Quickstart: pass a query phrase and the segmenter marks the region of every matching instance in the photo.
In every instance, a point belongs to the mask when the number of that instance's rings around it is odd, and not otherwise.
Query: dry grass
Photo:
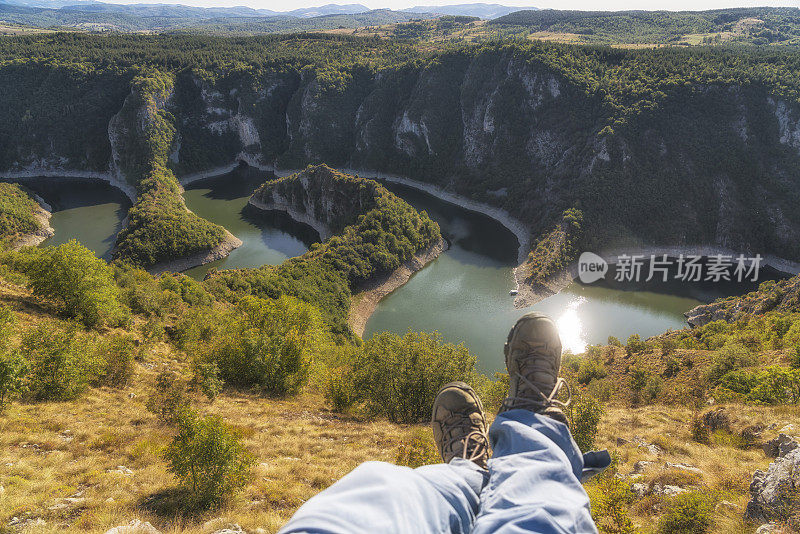
[[[307,393],[295,399],[279,400],[228,390],[211,403],[198,397],[194,402],[201,412],[219,415],[242,432],[246,446],[257,458],[251,482],[220,511],[189,512],[179,504],[181,495],[160,454],[173,432],[144,408],[157,370],[166,365],[187,374],[186,356],[159,342],[137,363],[137,375],[128,389],[91,389],[79,399],[66,403],[12,404],[0,420],[0,531],[43,533],[60,531],[101,532],[136,518],[150,522],[165,533],[208,532],[203,523],[221,517],[251,530],[276,531],[302,503],[368,459],[394,462],[401,443],[407,443],[422,430],[431,439],[431,431],[424,426],[407,426],[340,416],[329,411],[319,396]],[[683,405],[633,407],[613,404],[606,407],[596,444],[613,452],[619,459],[618,473],[629,476],[638,460],[655,462],[642,471],[642,482],[675,485],[716,493],[735,506],[716,512],[714,533],[754,532],[753,526],[741,522],[752,472],[770,465],[760,448],[742,450],[723,441],[712,447],[691,441],[690,424],[695,414]],[[785,425],[800,420],[800,407],[761,407],[736,405],[733,409],[741,423],[775,425],[763,438],[768,438]],[[30,298],[25,291],[0,283],[0,302],[15,309],[20,323],[30,326],[51,315],[51,310]],[[666,504],[662,497],[648,496],[629,505],[629,511],[640,532],[652,532]],[[620,379],[630,360],[620,348],[607,363],[612,379]],[[707,354],[701,350],[685,354],[678,351],[678,357],[690,356],[698,368]],[[674,387],[689,387],[693,378],[688,374],[675,376]],[[659,356],[642,361],[658,372],[663,364]],[[636,444],[636,437],[663,450],[657,454]],[[701,473],[663,466],[667,462],[699,468]],[[618,446],[618,437],[628,441]]]
[[[14,516],[26,521],[42,518],[47,524],[29,527],[29,532],[53,532],[68,529],[97,533],[135,518],[149,521],[165,532],[203,532],[203,523],[221,516],[246,528],[275,532],[305,500],[322,490],[365,460],[394,461],[400,444],[413,436],[416,427],[395,425],[382,421],[369,422],[341,417],[326,410],[318,397],[308,395],[292,400],[272,400],[242,393],[224,394],[212,404],[197,401],[204,412],[218,414],[242,431],[247,446],[258,458],[251,483],[222,510],[192,514],[175,505],[176,485],[159,455],[172,432],[143,407],[153,372],[143,368],[135,384],[127,390],[96,389],[72,403],[14,404],[0,420],[0,447],[3,451],[0,475],[5,491],[0,499],[0,520],[7,525]],[[690,411],[686,408],[649,406],[639,408],[609,407],[601,425],[597,444],[618,454],[621,474],[630,474],[637,460],[656,462],[642,472],[643,482],[669,484],[718,492],[738,507],[735,511],[721,511],[715,532],[744,532],[740,518],[747,501],[747,488],[754,469],[765,469],[769,463],[760,449],[743,450],[725,446],[711,447],[691,442],[689,431]],[[755,422],[785,424],[798,420],[800,409],[739,407],[743,416]],[[646,533],[664,507],[661,498],[648,497],[632,504],[630,511],[639,528]],[[664,449],[663,454],[656,455],[632,442],[617,446],[617,437],[632,441],[635,436]],[[702,474],[663,468],[666,462],[686,464],[700,469]]]
[[[22,26],[0,23],[0,36],[28,35],[40,33],[54,33],[55,30],[44,29],[40,28]]]
[[[274,533],[304,501],[323,489],[367,459],[394,461],[400,443],[410,438],[413,428],[379,422],[366,422],[338,417],[323,408],[321,399],[310,395],[285,401],[244,394],[221,395],[211,406],[198,401],[202,411],[222,415],[226,421],[241,430],[247,446],[258,457],[251,483],[223,509],[194,515],[180,509],[174,502],[176,484],[159,455],[172,433],[144,408],[144,404],[152,375],[144,369],[134,385],[126,390],[97,389],[70,403],[14,404],[0,419],[0,478],[5,489],[0,498],[0,524],[7,525],[16,517],[26,522],[41,518],[47,525],[26,529],[32,532],[53,532],[68,529],[100,533],[115,525],[124,524],[135,518],[149,521],[165,532],[203,532],[203,522],[222,516],[247,528],[261,528]]]
[[[618,407],[608,408],[600,426],[597,445],[618,455],[620,462],[619,472],[624,475],[632,475],[635,463],[641,460],[654,462],[643,470],[641,481],[650,484],[661,483],[718,494],[719,498],[734,503],[735,510],[720,509],[716,515],[715,533],[753,532],[756,526],[743,523],[742,518],[749,496],[748,489],[754,470],[767,468],[771,460],[766,457],[760,448],[741,449],[729,446],[708,446],[691,441],[690,424],[693,414],[687,407],[672,406]],[[775,425],[776,430],[800,419],[800,407],[761,407],[736,405],[732,408],[740,419],[752,424]],[[632,518],[642,532],[651,532],[664,505],[664,499],[648,496],[631,506]],[[635,436],[647,443],[657,445],[665,452],[655,455],[634,441]],[[701,473],[673,468],[664,468],[666,463],[681,464],[700,469]],[[765,432],[765,438],[771,438],[778,431]],[[617,438],[622,438],[630,442],[618,446]]]

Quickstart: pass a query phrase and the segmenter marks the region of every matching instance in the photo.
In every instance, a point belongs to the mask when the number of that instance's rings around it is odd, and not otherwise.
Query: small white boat
[[[515,296],[518,295],[518,291],[517,289],[513,289],[509,291],[509,295],[511,296]]]

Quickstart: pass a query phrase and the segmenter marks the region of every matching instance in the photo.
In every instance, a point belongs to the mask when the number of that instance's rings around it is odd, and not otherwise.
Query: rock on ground
[[[764,443],[763,449],[767,457],[775,458],[784,456],[790,451],[800,447],[800,444],[793,438],[781,432],[777,437]]]
[[[128,525],[124,525],[111,528],[104,534],[162,534],[159,530],[154,527],[148,522],[142,522],[137,519],[133,519]]]
[[[772,462],[766,472],[759,470],[755,472],[750,486],[751,500],[748,504],[744,516],[749,520],[767,522],[775,520],[784,520],[800,507],[800,448],[796,448],[787,452]]]

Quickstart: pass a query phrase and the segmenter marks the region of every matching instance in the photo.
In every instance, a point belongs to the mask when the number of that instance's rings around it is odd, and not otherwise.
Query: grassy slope
[[[331,413],[312,390],[291,400],[275,400],[245,393],[226,391],[212,404],[197,398],[196,403],[203,412],[219,414],[242,431],[247,446],[257,457],[253,480],[223,510],[182,516],[170,502],[176,485],[159,454],[172,432],[143,407],[157,370],[164,364],[185,372],[187,356],[159,343],[137,365],[137,376],[127,389],[94,388],[72,403],[13,404],[0,419],[0,446],[4,452],[0,476],[5,491],[0,498],[0,525],[6,525],[15,517],[27,521],[42,518],[47,524],[29,528],[31,532],[54,532],[69,529],[98,533],[136,518],[149,521],[164,532],[208,532],[203,523],[221,516],[248,529],[262,528],[274,533],[303,502],[366,460],[395,461],[399,446],[421,432],[431,445],[431,433],[425,425],[395,425],[382,420],[366,421]],[[747,500],[747,489],[753,470],[765,468],[769,462],[759,449],[742,450],[726,446],[709,447],[690,441],[691,409],[679,406],[647,406],[635,408],[620,403],[609,405],[600,428],[597,446],[608,448],[620,458],[619,472],[628,475],[638,460],[656,461],[643,472],[643,482],[676,482],[707,491],[721,491],[735,509],[718,511],[713,533],[746,532],[754,530],[741,524],[740,518]],[[21,288],[3,282],[0,286],[0,301],[16,311],[20,324],[31,327],[51,314],[46,307]],[[750,423],[775,423],[778,428],[800,417],[799,407],[736,407],[737,412]],[[629,509],[639,530],[648,533],[663,510],[663,500],[651,497],[630,503]],[[662,469],[665,462],[691,464],[705,473],[695,479],[673,469]],[[618,437],[629,441],[638,436],[666,451],[657,456],[633,443],[618,444]],[[588,489],[596,498],[598,493],[590,482]]]

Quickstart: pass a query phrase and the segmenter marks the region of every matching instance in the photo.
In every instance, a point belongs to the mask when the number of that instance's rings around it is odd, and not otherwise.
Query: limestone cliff
[[[505,210],[528,226],[534,239],[553,230],[567,209],[579,207],[584,217],[582,250],[659,244],[677,246],[703,245],[800,260],[800,179],[800,105],[764,84],[737,84],[734,80],[673,86],[656,96],[657,104],[620,119],[614,118],[601,89],[584,86],[555,65],[527,55],[511,45],[440,54],[435,60],[373,69],[354,64],[333,88],[314,68],[275,68],[221,70],[210,77],[188,69],[175,74],[174,94],[164,105],[176,130],[166,163],[182,180],[225,170],[241,161],[261,167],[301,168],[309,163],[327,163],[334,167],[371,170],[402,175]],[[50,144],[20,136],[16,159],[0,154],[0,171],[62,169],[115,170],[123,158],[108,119],[100,132],[87,132],[87,143],[103,134],[107,152],[94,150],[90,159],[81,155],[78,140],[65,145],[58,136],[72,132],[65,126],[50,132]],[[121,110],[124,99],[115,83],[107,96]],[[82,82],[94,88],[97,80]]]

